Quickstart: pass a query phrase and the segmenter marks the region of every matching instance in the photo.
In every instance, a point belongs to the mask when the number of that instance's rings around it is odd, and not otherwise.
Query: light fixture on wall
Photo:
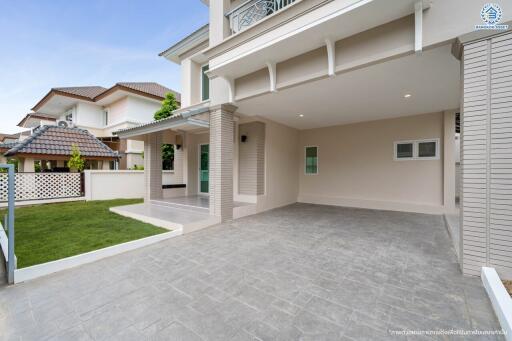
[[[410,98],[412,95],[408,93],[403,96],[405,98]]]
[[[303,117],[305,116],[302,114],[298,114],[298,116],[302,118]]]
[[[179,144],[176,145],[177,150],[180,150],[181,149],[181,145]]]
[[[246,136],[248,135],[241,135],[241,142],[243,143],[247,142],[248,137]]]

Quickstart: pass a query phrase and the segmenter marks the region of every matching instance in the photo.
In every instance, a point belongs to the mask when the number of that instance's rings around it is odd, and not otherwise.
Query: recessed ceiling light
[[[299,117],[304,117],[304,115],[303,114],[299,114]]]
[[[406,98],[410,98],[412,95],[410,94],[406,94],[402,97]]]

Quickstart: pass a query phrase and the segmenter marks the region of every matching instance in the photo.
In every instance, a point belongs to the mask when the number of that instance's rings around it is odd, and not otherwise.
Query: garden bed
[[[15,212],[15,250],[18,268],[23,268],[72,256],[167,232],[168,230],[135,220],[117,215],[109,211],[110,207],[134,204],[142,202],[138,199],[120,199],[118,200],[60,203],[17,208]],[[0,216],[6,214],[5,210],[0,210]]]
[[[510,295],[512,298],[512,280],[504,280],[503,283],[507,291]]]

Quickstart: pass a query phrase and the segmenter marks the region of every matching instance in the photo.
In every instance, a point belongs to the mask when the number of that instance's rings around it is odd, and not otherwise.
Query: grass
[[[154,235],[167,232],[168,230],[114,214],[109,211],[110,207],[140,203],[142,200],[121,199],[117,200],[61,203],[15,208],[15,252],[18,263],[18,268],[26,267],[55,260]],[[0,216],[3,217],[6,211],[0,209]]]

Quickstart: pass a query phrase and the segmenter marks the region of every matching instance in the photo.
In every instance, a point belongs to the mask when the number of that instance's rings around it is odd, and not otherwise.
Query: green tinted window
[[[318,172],[318,148],[316,147],[306,147],[305,169],[306,174],[317,174]]]
[[[204,101],[209,99],[209,79],[205,72],[209,70],[209,65],[204,65],[201,70],[202,84],[202,100]]]

